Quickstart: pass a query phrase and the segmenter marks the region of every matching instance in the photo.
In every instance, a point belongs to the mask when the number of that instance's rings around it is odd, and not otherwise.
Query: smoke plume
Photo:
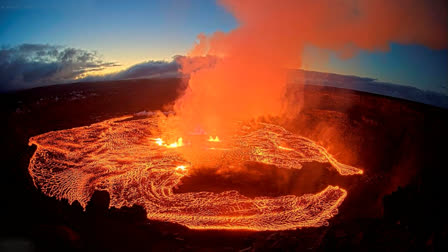
[[[217,32],[209,36],[200,33],[197,42],[189,53],[190,57],[210,57],[218,59],[208,67],[194,71],[188,60],[181,61],[181,71],[190,75],[189,85],[184,95],[175,103],[175,111],[182,124],[180,130],[189,131],[200,128],[211,134],[217,134],[228,126],[229,122],[237,120],[246,120],[268,115],[281,115],[299,109],[299,105],[294,107],[287,104],[291,97],[286,94],[288,68],[301,68],[301,56],[304,46],[309,44],[338,52],[341,57],[350,57],[358,50],[387,50],[390,42],[407,44],[414,43],[437,49],[447,48],[447,6],[445,1],[399,0],[287,0],[280,1],[270,0],[243,1],[239,0],[224,0],[219,3],[235,16],[239,23],[237,28],[227,33]],[[300,104],[300,100],[296,100],[296,104]]]

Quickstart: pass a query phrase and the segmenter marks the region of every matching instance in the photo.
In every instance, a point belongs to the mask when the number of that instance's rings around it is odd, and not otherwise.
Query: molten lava
[[[178,223],[194,229],[235,229],[258,230],[282,230],[303,227],[318,227],[327,224],[327,220],[337,213],[337,209],[347,195],[344,189],[330,185],[319,193],[299,196],[291,195],[276,197],[260,197],[250,198],[242,195],[237,191],[226,191],[221,193],[205,192],[174,193],[173,189],[180,184],[183,177],[188,176],[190,169],[200,169],[204,159],[214,160],[213,165],[229,167],[242,166],[248,162],[255,162],[274,165],[280,168],[301,169],[302,164],[309,162],[328,163],[342,175],[362,174],[362,170],[338,162],[322,147],[310,140],[293,134],[279,126],[260,123],[250,126],[240,125],[239,130],[235,135],[221,139],[217,137],[204,138],[204,144],[200,146],[200,151],[188,152],[193,146],[193,141],[186,136],[169,145],[162,140],[159,125],[161,118],[156,116],[140,119],[129,116],[113,119],[83,127],[45,133],[31,138],[29,144],[36,145],[37,149],[30,161],[29,171],[36,187],[40,188],[47,196],[66,199],[71,203],[78,200],[84,208],[95,190],[107,190],[111,197],[111,206],[119,208],[136,204],[143,206],[147,211],[149,219]]]
[[[179,139],[175,142],[170,144],[166,144],[161,138],[155,138],[154,140],[157,145],[162,146],[169,148],[175,148],[183,146],[183,139],[181,138],[177,138]]]
[[[220,142],[219,138],[217,135],[214,139],[211,135],[208,140],[210,142]]]

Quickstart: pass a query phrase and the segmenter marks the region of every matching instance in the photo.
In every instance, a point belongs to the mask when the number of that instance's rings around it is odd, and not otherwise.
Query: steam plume
[[[187,131],[199,126],[209,132],[218,132],[227,126],[228,121],[244,120],[266,115],[281,115],[291,108],[285,105],[286,76],[287,68],[301,68],[301,56],[304,45],[308,44],[337,51],[343,57],[350,57],[359,49],[370,50],[387,50],[389,42],[408,43],[418,43],[432,48],[439,49],[447,47],[447,4],[443,1],[403,0],[285,0],[281,1],[269,0],[243,1],[237,0],[225,0],[219,2],[239,20],[239,27],[227,33],[216,32],[209,37],[201,33],[189,56],[194,57],[203,56],[220,58],[210,67],[191,72],[192,67],[187,60],[182,62],[182,70],[190,74],[189,86],[185,94],[175,103],[175,110]]]

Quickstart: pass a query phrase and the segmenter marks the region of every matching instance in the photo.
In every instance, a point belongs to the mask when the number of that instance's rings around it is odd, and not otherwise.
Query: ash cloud
[[[43,44],[23,44],[10,47],[3,46],[0,50],[0,91],[5,91],[23,89],[72,81],[84,74],[94,71],[102,70],[109,67],[119,66],[114,62],[109,62],[103,61],[97,52],[74,48],[55,45]]]

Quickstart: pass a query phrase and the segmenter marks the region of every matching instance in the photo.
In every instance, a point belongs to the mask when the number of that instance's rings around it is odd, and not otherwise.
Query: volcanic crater
[[[85,206],[95,190],[107,190],[111,196],[111,207],[141,205],[146,209],[149,219],[178,223],[194,229],[224,229],[279,230],[328,225],[327,221],[337,213],[337,209],[347,195],[347,191],[333,183],[340,180],[335,176],[359,175],[363,173],[361,169],[340,163],[321,146],[309,139],[295,135],[279,126],[270,124],[240,125],[237,133],[222,140],[211,136],[207,143],[193,147],[195,137],[180,138],[169,145],[160,136],[160,121],[165,119],[163,113],[144,118],[128,116],[120,117],[83,127],[45,133],[31,138],[30,143],[38,146],[30,162],[29,171],[36,186],[47,195],[72,202],[77,201]]]

